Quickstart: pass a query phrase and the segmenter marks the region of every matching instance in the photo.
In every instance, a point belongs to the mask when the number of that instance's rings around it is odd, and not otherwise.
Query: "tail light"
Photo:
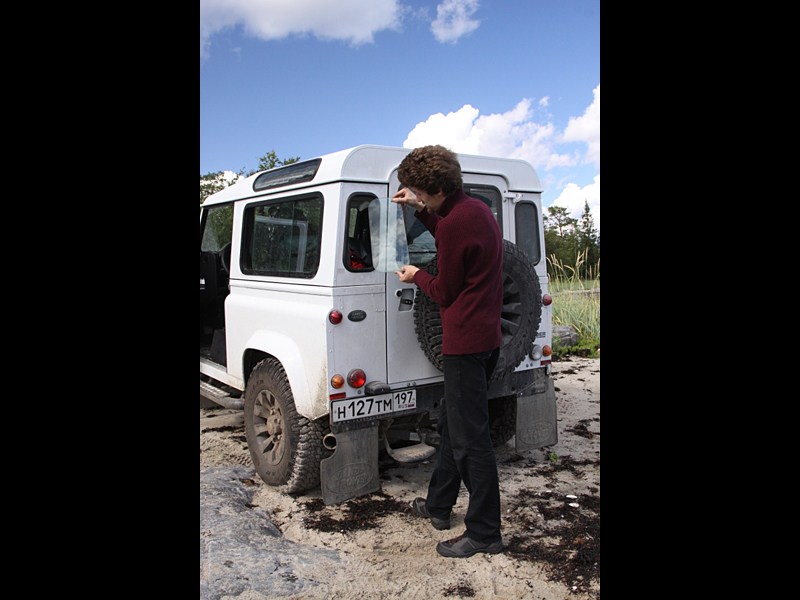
[[[366,381],[366,375],[364,371],[360,369],[354,369],[349,372],[347,377],[347,381],[350,386],[354,388],[359,388],[365,385]]]

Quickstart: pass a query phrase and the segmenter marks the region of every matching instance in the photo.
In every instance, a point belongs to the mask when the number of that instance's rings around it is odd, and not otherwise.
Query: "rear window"
[[[255,179],[253,186],[254,192],[287,185],[308,182],[313,180],[318,170],[321,163],[321,159],[315,159],[315,160],[292,164],[284,167],[273,169],[262,174]]]
[[[415,216],[415,208],[406,205],[405,216],[406,231],[410,264],[423,268],[435,258],[436,250],[434,237],[421,222]],[[497,188],[479,185],[465,184],[463,190],[467,195],[482,201],[489,207],[502,230],[502,196]]]
[[[538,264],[541,259],[541,245],[539,237],[539,224],[536,205],[530,202],[518,202],[515,208],[515,215],[516,243],[534,264]]]
[[[476,185],[464,184],[464,191],[467,195],[482,201],[490,208],[502,231],[502,197],[499,190],[493,187]]]

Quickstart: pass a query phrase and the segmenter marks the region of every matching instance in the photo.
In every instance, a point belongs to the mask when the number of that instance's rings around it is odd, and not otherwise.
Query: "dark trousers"
[[[499,357],[499,348],[494,351],[468,355],[443,355],[445,398],[439,418],[441,441],[438,458],[429,486],[426,505],[431,515],[440,518],[448,518],[455,503],[463,480],[469,494],[469,502],[465,520],[467,537],[480,542],[489,543],[501,540],[500,524],[501,516],[498,472],[489,430],[487,383]]]

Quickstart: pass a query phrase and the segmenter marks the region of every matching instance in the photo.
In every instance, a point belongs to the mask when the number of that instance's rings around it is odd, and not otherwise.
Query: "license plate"
[[[398,391],[367,398],[354,398],[331,401],[331,422],[339,422],[360,419],[367,419],[384,416],[388,414],[416,408],[416,389]]]

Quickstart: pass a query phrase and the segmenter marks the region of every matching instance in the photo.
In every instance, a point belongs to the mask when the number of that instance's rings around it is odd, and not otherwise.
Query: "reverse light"
[[[332,387],[336,389],[342,388],[345,382],[344,377],[340,374],[336,374],[331,377],[330,383]]]
[[[347,377],[347,381],[350,386],[354,388],[359,388],[365,385],[366,381],[366,375],[364,371],[360,369],[354,369],[349,372]]]
[[[341,323],[343,319],[343,315],[339,310],[333,309],[329,312],[328,319],[331,323],[335,325]]]
[[[552,304],[552,298],[550,294],[544,294],[542,297],[542,301],[544,306],[548,306]]]
[[[541,346],[537,345],[534,345],[529,353],[529,357],[533,360],[541,360],[543,353],[542,355],[543,350]]]

